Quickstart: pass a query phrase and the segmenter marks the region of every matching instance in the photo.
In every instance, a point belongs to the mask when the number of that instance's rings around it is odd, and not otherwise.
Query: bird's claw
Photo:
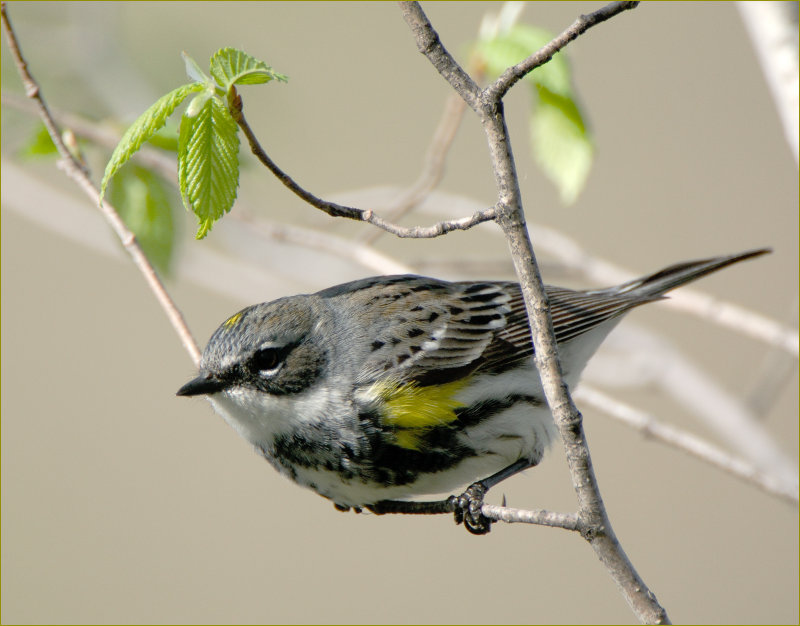
[[[481,481],[471,484],[460,496],[451,496],[450,500],[454,508],[454,516],[457,524],[463,523],[466,529],[471,533],[477,535],[483,535],[488,533],[491,529],[492,520],[482,514],[483,499],[487,490]]]

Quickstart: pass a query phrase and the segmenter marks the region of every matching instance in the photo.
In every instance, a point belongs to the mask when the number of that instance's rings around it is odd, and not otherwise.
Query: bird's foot
[[[471,533],[477,535],[483,535],[489,533],[491,529],[492,520],[482,514],[483,500],[487,490],[486,486],[481,482],[477,482],[470,485],[459,497],[451,496],[451,500],[454,505],[454,516],[457,525],[463,523],[466,529]]]
[[[464,524],[465,528],[472,534],[481,535],[487,534],[491,529],[492,520],[482,514],[483,499],[488,489],[484,482],[476,482],[471,485],[459,496],[451,496],[445,500],[428,502],[383,500],[363,507],[377,515],[390,514],[432,514],[453,513],[457,524]],[[334,504],[336,509],[342,511],[348,511],[351,507]],[[352,507],[357,513],[361,511],[361,507]]]

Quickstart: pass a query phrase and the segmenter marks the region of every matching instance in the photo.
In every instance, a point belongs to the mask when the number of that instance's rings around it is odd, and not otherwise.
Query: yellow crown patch
[[[243,316],[242,312],[238,312],[226,320],[223,324],[224,327],[229,329],[236,325]]]

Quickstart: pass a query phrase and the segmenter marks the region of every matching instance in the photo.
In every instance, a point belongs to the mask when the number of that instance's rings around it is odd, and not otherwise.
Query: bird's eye
[[[285,355],[285,350],[279,347],[265,347],[256,351],[250,362],[250,366],[253,371],[263,375],[269,375],[274,373],[281,364]]]

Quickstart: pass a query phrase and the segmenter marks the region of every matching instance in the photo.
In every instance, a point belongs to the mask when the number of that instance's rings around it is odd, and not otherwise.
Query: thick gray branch
[[[554,53],[591,26],[636,5],[636,3],[614,3],[589,16],[582,17],[563,36],[563,41],[544,47],[541,58],[537,54],[506,72],[500,79],[476,98],[471,81],[441,43],[433,27],[418,4],[403,2],[401,6],[403,14],[413,31],[420,51],[427,57],[437,70],[479,115],[486,135],[496,181],[498,199],[496,220],[505,234],[522,290],[532,330],[536,364],[547,400],[561,434],[579,504],[578,517],[581,533],[590,543],[639,619],[647,623],[669,623],[667,614],[639,576],[616,538],[606,513],[594,473],[582,425],[582,416],[573,402],[563,377],[545,291],[527,230],[510,138],[504,116],[502,98],[511,86],[529,71],[549,59]]]

